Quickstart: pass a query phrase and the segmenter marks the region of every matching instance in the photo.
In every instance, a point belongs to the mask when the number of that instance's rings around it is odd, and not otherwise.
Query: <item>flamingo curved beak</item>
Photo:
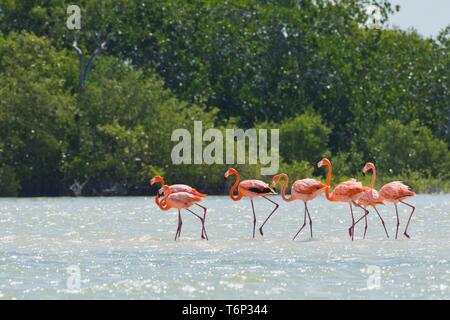
[[[367,173],[367,171],[368,171],[375,168],[374,164],[371,162],[367,162],[364,167],[363,169],[363,173]]]
[[[149,186],[151,186],[155,183],[155,179],[153,178],[152,178],[149,183]]]
[[[318,162],[317,165],[319,168],[323,166],[323,160],[322,160]]]
[[[272,187],[275,191],[276,189],[276,187],[279,181],[279,176],[277,175],[278,176],[274,176],[271,184],[271,189]]]
[[[229,176],[228,170],[227,172],[225,172],[224,177],[226,180]]]

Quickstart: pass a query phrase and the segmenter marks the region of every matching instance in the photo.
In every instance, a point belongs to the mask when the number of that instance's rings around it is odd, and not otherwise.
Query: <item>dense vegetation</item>
[[[73,194],[71,188],[84,186],[81,194],[145,194],[150,176],[163,174],[169,182],[185,182],[212,193],[224,192],[225,184],[222,177],[226,165],[172,165],[170,157],[172,131],[177,128],[192,128],[194,120],[202,120],[204,127],[229,128],[280,128],[281,169],[296,178],[322,174],[313,165],[324,156],[331,157],[338,180],[353,176],[367,180],[359,174],[366,160],[376,162],[379,173],[379,184],[399,178],[420,192],[450,191],[450,26],[435,39],[424,38],[416,33],[384,28],[387,17],[399,9],[382,0],[228,0],[181,1],[177,0],[101,0],[79,1],[82,27],[80,31],[69,31],[66,26],[66,9],[71,2],[60,0],[0,0],[0,195],[54,195]],[[80,49],[89,56],[98,46],[98,37],[107,40],[106,48],[95,58],[84,88],[80,88],[80,62],[72,44],[76,35]],[[258,165],[239,165],[244,177],[257,177],[261,174]]]

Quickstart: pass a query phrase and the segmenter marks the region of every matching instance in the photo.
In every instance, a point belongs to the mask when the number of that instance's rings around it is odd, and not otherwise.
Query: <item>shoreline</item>
[[[97,195],[75,196],[68,195],[54,196],[27,196],[5,197],[0,197],[0,201],[4,199],[39,199],[60,198],[74,198],[74,199],[78,198],[82,199],[97,198],[145,198],[145,197],[149,198],[153,198],[156,196],[152,194],[153,195]],[[446,196],[446,195],[450,196],[450,192],[441,192],[439,193],[417,193],[416,196]],[[208,194],[208,197],[228,197],[228,194]],[[270,196],[276,197],[280,197],[280,194]]]

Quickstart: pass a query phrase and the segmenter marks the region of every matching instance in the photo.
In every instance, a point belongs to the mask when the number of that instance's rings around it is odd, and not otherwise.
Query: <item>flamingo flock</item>
[[[367,218],[370,207],[375,211],[388,238],[389,234],[382,216],[377,209],[377,205],[383,205],[386,201],[394,204],[397,222],[395,239],[398,239],[400,223],[398,211],[398,203],[404,204],[412,209],[403,233],[405,237],[409,238],[408,229],[415,210],[414,206],[404,201],[416,195],[408,186],[399,181],[389,182],[378,191],[374,189],[376,178],[376,166],[370,162],[366,163],[363,169],[363,173],[372,172],[370,186],[363,186],[362,183],[353,178],[340,183],[330,192],[333,171],[331,161],[325,158],[317,164],[318,168],[327,167],[327,175],[325,183],[309,178],[294,181],[291,186],[290,195],[285,195],[289,184],[289,177],[284,172],[274,176],[271,185],[259,180],[241,180],[239,172],[233,168],[228,169],[224,175],[225,180],[235,175],[234,182],[229,192],[229,197],[234,201],[239,201],[245,196],[250,200],[253,214],[253,238],[255,238],[257,219],[253,200],[257,197],[263,198],[275,206],[263,222],[259,229],[260,235],[264,235],[263,228],[280,206],[267,196],[276,195],[275,188],[282,180],[281,197],[285,202],[291,202],[298,199],[304,203],[304,213],[303,222],[298,231],[293,237],[294,241],[305,227],[309,220],[310,237],[313,238],[312,221],[308,206],[308,202],[313,200],[324,191],[326,199],[331,202],[339,202],[348,203],[351,219],[351,225],[348,229],[349,237],[354,241],[355,226],[363,220],[365,222],[363,239],[365,238],[368,226]],[[156,184],[162,185],[155,198],[156,204],[163,212],[173,208],[178,209],[178,224],[175,236],[175,241],[181,237],[182,222],[181,209],[187,210],[201,221],[201,239],[208,239],[205,226],[207,208],[199,203],[208,196],[187,185],[183,184],[166,185],[162,177],[156,176],[149,183],[150,187]],[[362,215],[355,218],[354,208],[362,209]],[[203,215],[197,213],[192,210],[193,205],[203,210]]]

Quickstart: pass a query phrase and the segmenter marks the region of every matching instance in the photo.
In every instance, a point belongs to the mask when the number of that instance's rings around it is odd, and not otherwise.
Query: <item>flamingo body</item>
[[[184,192],[203,198],[207,196],[208,195],[198,192],[196,189],[184,184],[175,184],[169,186],[171,193]]]
[[[165,199],[165,201],[169,207],[173,208],[182,209],[188,208],[193,205],[202,200],[203,198],[192,194],[187,192],[177,192],[175,193],[170,193]]]
[[[395,208],[396,212],[397,222],[396,235],[396,239],[398,238],[398,234],[400,223],[399,215],[397,206],[398,202],[402,203],[405,205],[409,206],[412,210],[410,215],[405,229],[404,234],[407,238],[411,238],[408,233],[408,228],[412,217],[415,211],[415,207],[403,201],[406,200],[405,199],[416,195],[408,186],[399,181],[395,181],[387,184],[383,186],[380,190],[380,196],[386,201],[394,203]]]
[[[155,198],[155,202],[160,209],[164,211],[170,210],[172,208],[177,208],[179,217],[177,232],[175,236],[175,241],[180,236],[182,223],[180,209],[185,209],[200,219],[202,226],[201,239],[208,239],[206,232],[205,225],[206,216],[207,212],[207,208],[197,203],[208,195],[198,192],[196,189],[184,184],[176,184],[168,186],[165,183],[162,177],[156,176],[150,181],[149,186],[159,182],[162,186]],[[203,217],[201,217],[196,213],[188,208],[195,205],[203,209]],[[164,198],[160,201],[160,197]]]
[[[364,187],[364,191],[362,195],[358,198],[358,203],[363,206],[366,207],[371,206],[373,207],[379,204],[384,204],[384,203],[383,199],[378,191],[374,189],[368,187]]]
[[[262,181],[258,180],[246,180],[240,181],[240,174],[235,168],[231,168],[226,171],[224,175],[226,180],[230,175],[236,175],[236,180],[233,185],[229,192],[229,196],[233,201],[237,201],[241,200],[244,195],[249,198],[251,202],[253,213],[253,238],[255,238],[256,221],[256,215],[253,202],[253,198],[258,197],[262,197],[268,201],[276,205],[275,207],[263,223],[259,229],[261,235],[263,235],[263,227],[268,220],[277,209],[278,209],[279,205],[265,196],[277,193],[266,183]],[[233,194],[235,189],[237,189],[237,195]]]
[[[292,184],[291,189],[291,198],[296,199],[306,202],[310,201],[317,197],[327,186],[321,182],[314,179],[307,178],[305,179],[297,180]]]
[[[364,187],[364,191],[357,201],[358,204],[367,209],[369,206],[373,208],[376,212],[383,226],[385,232],[387,236],[387,238],[389,238],[389,234],[386,228],[385,223],[382,217],[378,211],[376,207],[376,206],[380,204],[384,204],[383,198],[380,195],[376,190],[368,187]],[[365,219],[364,238],[365,238],[368,226],[367,216]]]
[[[276,194],[274,190],[266,183],[262,181],[258,180],[245,180],[241,182],[240,182],[238,186],[238,194],[241,193],[251,199],[255,197],[265,196],[268,195],[272,194]]]
[[[380,190],[380,196],[386,201],[395,203],[416,195],[413,191],[411,191],[409,186],[406,185],[399,181],[395,181],[387,184],[383,186]]]
[[[303,224],[294,237],[293,239],[294,241],[306,225],[306,220],[308,215],[309,220],[310,230],[311,237],[313,237],[312,226],[312,220],[307,206],[307,202],[312,200],[318,196],[320,192],[327,188],[327,185],[317,180],[308,178],[295,181],[291,187],[291,193],[290,197],[286,196],[286,190],[288,185],[289,179],[288,174],[282,173],[273,178],[272,186],[276,186],[280,180],[280,178],[284,178],[284,181],[281,192],[281,196],[283,200],[289,202],[295,200],[300,200],[304,202],[304,220]]]
[[[198,192],[196,189],[184,184],[174,184],[176,185],[172,185],[168,186],[171,193],[172,194],[181,192],[190,194],[197,197],[204,198],[208,195]],[[163,199],[160,203],[159,198],[164,196],[164,185],[158,192],[158,194],[155,199],[156,204],[161,207],[165,205]]]
[[[354,179],[349,180],[341,183],[337,185],[330,196],[328,200],[332,201],[349,203],[357,200],[361,197],[363,192],[364,192],[364,188],[360,182]]]
[[[354,179],[349,180],[341,183],[336,186],[331,195],[329,192],[332,174],[332,164],[328,159],[324,158],[318,163],[318,167],[327,166],[328,168],[327,179],[326,183],[327,187],[325,192],[327,200],[332,201],[349,203],[352,220],[352,225],[349,229],[349,233],[353,241],[354,239],[354,228],[357,223],[368,215],[369,211],[357,203],[358,200],[362,195],[364,188],[361,183]],[[364,215],[359,219],[355,222],[353,211],[352,204],[364,210]]]
[[[363,174],[372,169],[372,176],[371,180],[370,187],[364,187],[364,191],[357,201],[359,205],[367,209],[370,205],[374,209],[378,216],[383,226],[383,227],[388,239],[389,238],[389,234],[386,228],[385,223],[381,215],[377,210],[376,206],[380,204],[384,204],[383,198],[380,195],[374,188],[376,179],[376,168],[374,164],[368,161],[363,168]],[[366,234],[368,226],[368,221],[366,216],[365,220],[364,239]]]

